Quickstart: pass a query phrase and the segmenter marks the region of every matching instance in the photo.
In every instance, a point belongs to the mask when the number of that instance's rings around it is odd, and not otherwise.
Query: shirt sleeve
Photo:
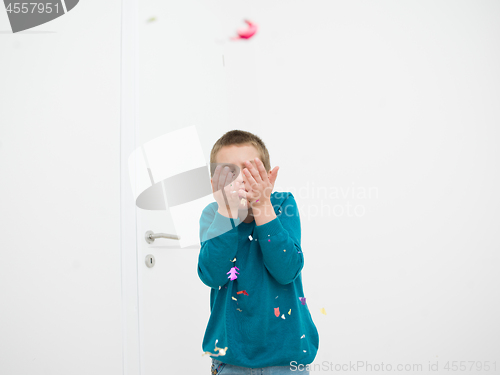
[[[304,260],[301,245],[301,230],[300,219],[297,204],[291,192],[284,201],[281,207],[281,213],[273,220],[265,224],[255,227],[255,233],[261,249],[265,266],[278,283],[285,285],[294,281],[300,273],[304,264]]]
[[[227,274],[234,265],[232,261],[237,254],[238,246],[238,226],[240,223],[240,218],[232,219],[220,214],[213,206],[207,206],[204,210],[200,218],[200,241],[201,247],[198,262],[198,273],[199,277],[204,284],[212,288],[217,289],[225,284],[229,281],[229,275]]]

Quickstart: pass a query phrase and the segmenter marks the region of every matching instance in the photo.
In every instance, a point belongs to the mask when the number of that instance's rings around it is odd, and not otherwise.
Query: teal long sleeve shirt
[[[200,239],[201,247],[198,262],[198,274],[202,282],[210,288],[210,315],[202,345],[203,351],[218,354],[215,348],[228,348],[224,356],[211,356],[222,362],[238,366],[253,368],[275,366],[305,365],[313,362],[319,346],[319,335],[306,303],[301,302],[300,297],[305,297],[302,285],[301,272],[304,265],[304,256],[301,246],[301,233],[300,218],[296,202],[292,194],[288,192],[273,192],[270,198],[277,217],[266,224],[256,226],[255,220],[250,223],[241,222],[240,218],[232,219],[218,213],[218,204],[214,202],[206,206],[200,218]],[[228,273],[232,267],[238,267],[236,280],[230,280]]]

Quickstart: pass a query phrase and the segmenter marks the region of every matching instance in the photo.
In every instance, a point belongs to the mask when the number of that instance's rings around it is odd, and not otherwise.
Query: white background
[[[272,166],[281,166],[275,190],[294,192],[301,215],[305,266],[303,270],[304,291],[320,336],[320,348],[315,363],[361,361],[396,365],[439,363],[441,373],[447,361],[496,361],[500,363],[499,285],[499,170],[500,4],[495,1],[344,2],[264,1],[161,2],[143,1],[138,5],[137,106],[138,145],[186,125],[197,125],[207,162],[212,145],[226,130],[241,129],[257,133],[268,146]],[[123,372],[120,255],[120,3],[86,0],[63,17],[24,33],[0,32],[0,248],[0,372],[11,374],[118,374]],[[184,362],[186,373],[201,354],[201,340],[209,311],[209,288],[200,285],[207,299],[192,300],[187,290],[184,299],[161,302],[167,311],[188,303],[200,308],[195,330],[181,326],[171,333],[179,349],[159,354],[160,367]],[[227,42],[247,16],[261,27],[252,40]],[[196,250],[190,249],[177,272],[194,285],[196,281]],[[0,12],[0,30],[9,31],[8,17]],[[199,342],[199,352],[182,350],[192,340]],[[173,222],[166,220],[164,232],[175,232]],[[203,357],[207,374],[210,361]],[[146,334],[155,337],[150,325]]]

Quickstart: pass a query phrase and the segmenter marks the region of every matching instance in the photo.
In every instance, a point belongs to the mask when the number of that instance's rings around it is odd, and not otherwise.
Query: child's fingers
[[[270,181],[268,179],[267,172],[262,162],[257,158],[254,159],[259,173],[259,177],[260,177],[262,181],[266,182]]]

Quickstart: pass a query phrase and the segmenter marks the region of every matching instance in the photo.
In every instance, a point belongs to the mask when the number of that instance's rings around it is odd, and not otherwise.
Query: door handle
[[[180,240],[180,236],[170,234],[162,233],[155,233],[152,231],[147,231],[145,234],[145,240],[150,244],[154,242],[156,238],[164,238],[176,240]]]

